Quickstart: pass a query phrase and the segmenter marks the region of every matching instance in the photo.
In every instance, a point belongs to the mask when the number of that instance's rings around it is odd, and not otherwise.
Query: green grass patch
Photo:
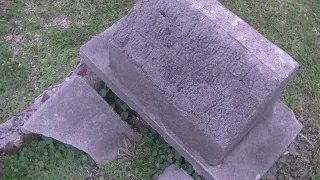
[[[16,180],[23,179],[28,180],[39,179],[46,180],[53,179],[57,180],[59,179],[63,180],[68,179],[83,179],[90,176],[90,173],[86,171],[91,168],[94,163],[92,159],[82,152],[70,146],[59,143],[49,138],[42,138],[37,141],[35,141],[25,147],[17,153],[12,155],[8,155],[0,159],[0,179],[9,180]]]
[[[141,141],[128,149],[124,151],[120,151],[121,156],[109,165],[99,169],[91,158],[83,152],[76,149],[71,146],[60,143],[49,138],[42,137],[38,141],[34,141],[23,148],[17,153],[0,158],[0,179],[8,180],[23,179],[41,179],[46,180],[55,179],[79,179],[92,178],[96,179],[147,180],[153,179],[159,176],[167,166],[173,165],[177,169],[182,168],[196,180],[202,179],[194,170],[191,164],[188,163],[178,152],[165,142],[166,141],[153,130],[145,129],[143,137]]]
[[[183,169],[196,180],[200,180],[201,178],[194,170],[191,164],[188,163],[176,150],[166,143],[164,139],[158,135],[159,134],[152,130],[148,130],[143,133],[143,138],[140,143],[136,144],[133,148],[133,155],[131,156],[120,157],[111,164],[105,167],[100,170],[102,175],[107,178],[111,179],[132,180],[145,180],[156,179],[163,171],[167,166],[173,165],[177,169],[181,168]]]
[[[61,81],[75,66],[79,60],[78,55],[80,46],[97,34],[101,32],[117,20],[126,14],[133,4],[133,0],[112,0],[104,1],[100,0],[95,2],[77,1],[41,1],[33,2],[11,1],[7,2],[6,8],[0,11],[0,33],[0,123],[8,118],[19,113],[23,110],[32,102],[33,98],[42,92],[46,88]]]

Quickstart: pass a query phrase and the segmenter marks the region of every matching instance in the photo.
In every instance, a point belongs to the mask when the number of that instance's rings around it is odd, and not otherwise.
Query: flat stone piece
[[[152,104],[145,104],[124,85],[120,80],[120,76],[110,68],[109,51],[105,49],[110,47],[104,43],[115,32],[117,24],[113,26],[81,47],[80,54],[81,60],[87,64],[97,75],[101,77],[113,91],[133,109],[139,113],[141,117],[145,120],[158,132],[164,137],[166,141],[176,149],[183,156],[191,163],[198,173],[204,176],[208,179],[227,180],[235,180],[242,179],[246,180],[259,179],[272,165],[301,130],[301,125],[294,116],[293,112],[282,103],[277,101],[274,106],[273,111],[268,118],[260,122],[249,133],[225,159],[223,163],[219,165],[213,166],[209,164],[197,152],[187,147],[182,138],[176,136],[174,129],[168,128],[164,124],[159,118],[150,112],[150,109],[155,109],[162,106],[156,103]],[[192,137],[190,130],[185,138]],[[140,93],[148,93],[150,89],[146,89]]]
[[[204,11],[194,7],[195,2],[186,0],[140,0],[133,8],[129,15],[118,22],[115,32],[104,44],[109,44],[110,67],[117,73],[121,82],[144,104],[149,107],[149,112],[160,119],[167,128],[172,128],[177,136],[185,141],[188,147],[197,152],[209,162],[214,165],[220,163],[222,160],[264,115],[269,115],[266,111],[279,96],[285,85],[294,73],[298,65],[292,60],[287,60],[289,70],[286,75],[275,72],[275,69],[265,64],[265,60],[261,59],[252,52],[222,27],[217,20],[207,15]],[[185,137],[191,132],[193,137]]]
[[[68,82],[55,94],[34,114],[30,118],[22,128],[23,132],[29,132],[39,134],[53,138],[64,143],[69,144],[87,153],[99,164],[103,165],[108,163],[116,157],[119,149],[123,144],[125,140],[137,141],[139,138],[139,134],[133,132],[129,126],[117,116],[105,100],[102,99],[92,87],[79,77],[75,77]]]
[[[186,173],[183,169],[177,169],[179,170],[174,169],[174,166],[172,165],[168,167],[167,167],[163,173],[158,177],[158,180],[193,180],[193,178]]]

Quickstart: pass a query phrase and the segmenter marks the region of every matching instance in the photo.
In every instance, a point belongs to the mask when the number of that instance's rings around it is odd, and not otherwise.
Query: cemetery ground
[[[103,31],[128,12],[133,4],[134,0],[107,0],[85,1],[72,0],[46,1],[20,0],[13,1],[0,0],[0,123],[24,110],[33,99],[49,86],[59,83],[78,63],[79,59],[78,54],[80,46],[93,37]],[[287,89],[282,98],[287,105],[293,110],[304,127],[301,133],[270,171],[266,174],[265,178],[290,179],[317,179],[320,175],[320,40],[320,0],[297,0],[293,1],[277,0],[221,0],[223,4],[246,21],[269,39],[287,52],[300,63],[301,67],[296,78]],[[129,152],[105,168],[98,168],[88,156],[70,146],[62,144],[47,138],[42,138],[27,145],[18,152],[0,158],[0,179],[98,179],[106,174],[110,174],[118,179],[147,179],[155,174],[159,173],[164,163],[174,163],[179,160],[181,165],[192,174],[193,168],[188,164],[154,132],[150,131],[144,133],[142,140],[131,148]],[[166,159],[163,163],[160,159]]]

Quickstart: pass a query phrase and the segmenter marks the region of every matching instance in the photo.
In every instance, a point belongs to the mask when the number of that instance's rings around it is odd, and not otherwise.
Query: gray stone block
[[[194,179],[190,176],[182,169],[175,170],[173,166],[174,165],[167,167],[163,173],[158,177],[158,180],[192,180]]]
[[[247,24],[215,0],[207,1],[178,0],[174,1],[164,0],[157,1],[153,0],[146,1],[140,0],[129,14],[104,32],[81,47],[80,54],[81,60],[85,63],[123,100],[136,111],[193,165],[198,171],[209,179],[254,179],[262,176],[302,128],[289,109],[277,100],[285,86],[293,77],[298,67],[297,63],[287,54],[256,32]],[[252,39],[254,46],[243,40],[252,37],[256,38]],[[275,134],[281,134],[280,139]],[[287,127],[286,132],[281,130]],[[272,142],[277,139],[277,144]]]
[[[174,129],[175,135],[182,139],[189,148],[198,153],[212,165],[220,164],[223,159],[241,140],[261,118],[270,114],[274,103],[278,98],[281,92],[295,73],[298,64],[292,59],[280,60],[286,71],[282,71],[268,62],[275,62],[257,53],[271,50],[259,48],[259,52],[249,48],[221,26],[221,22],[208,15],[200,8],[194,7],[198,4],[194,1],[180,0],[173,1],[169,0],[139,0],[129,15],[117,23],[114,33],[105,42],[109,47],[110,68],[116,73],[119,79],[138,100],[148,108],[149,113],[158,117],[166,127]],[[273,53],[279,53],[277,48]],[[274,46],[269,42],[270,47]]]
[[[103,165],[108,163],[116,157],[125,140],[137,141],[140,137],[140,135],[132,130],[127,124],[118,117],[105,100],[102,99],[92,87],[79,77],[74,77],[63,85],[56,94],[55,94],[32,115],[22,128],[22,132],[41,134],[45,136],[53,138],[64,143],[69,144],[87,153],[99,164]]]
[[[164,137],[167,142],[178,150],[194,167],[199,173],[209,179],[229,180],[246,179],[251,180],[262,176],[271,166],[300,131],[301,127],[291,110],[286,107],[283,103],[279,102],[276,103],[271,116],[258,124],[226,158],[222,164],[215,166],[209,165],[204,159],[200,157],[197,151],[193,151],[186,147],[182,140],[176,136],[172,129],[167,127],[159,118],[150,113],[149,109],[157,108],[157,102],[154,104],[144,104],[140,102],[139,97],[134,95],[120,80],[118,75],[110,67],[108,45],[104,44],[111,36],[114,33],[116,25],[114,25],[81,47],[80,53],[81,59],[84,62],[106,82],[109,88],[110,88],[133,109],[139,113],[148,123]],[[146,89],[140,93],[148,93],[148,89]],[[188,136],[192,136],[191,132]]]

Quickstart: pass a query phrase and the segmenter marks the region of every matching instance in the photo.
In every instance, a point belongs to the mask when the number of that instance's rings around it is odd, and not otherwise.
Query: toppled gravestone
[[[289,55],[267,40],[242,20],[222,6],[217,0],[139,0],[129,14],[104,32],[87,43],[80,50],[81,60],[102,78],[111,89],[133,109],[137,112],[192,164],[199,173],[210,179],[259,179],[276,160],[301,129],[301,124],[297,122],[291,110],[278,100],[284,88],[292,79],[299,65]]]
[[[75,76],[63,85],[56,94],[55,94],[37,111],[29,119],[22,128],[22,132],[39,134],[53,138],[66,144],[69,144],[87,153],[100,165],[104,165],[112,161],[118,154],[118,152],[127,141],[131,141],[134,142],[140,140],[140,135],[132,130],[111,108],[104,99],[100,97],[98,93],[88,84],[82,78]]]

